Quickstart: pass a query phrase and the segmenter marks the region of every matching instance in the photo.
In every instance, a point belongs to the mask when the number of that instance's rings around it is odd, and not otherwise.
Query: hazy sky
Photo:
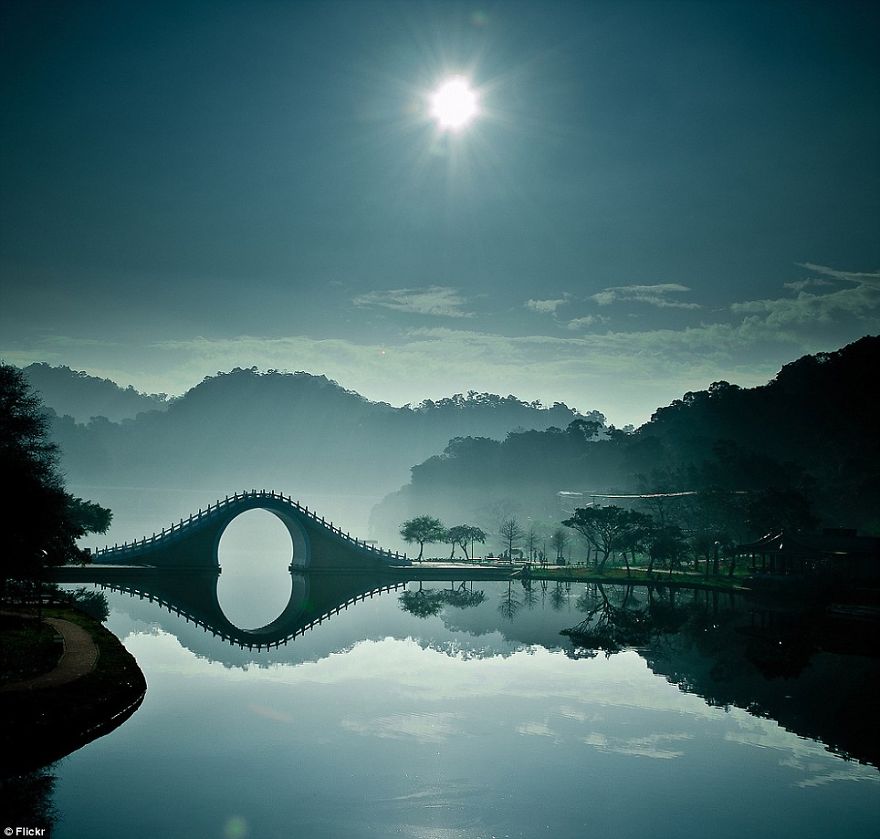
[[[474,388],[602,410],[617,424],[643,421],[659,405],[720,378],[747,385],[766,381],[780,365],[806,352],[830,350],[880,329],[880,9],[878,3],[556,3],[288,2],[6,2],[2,6],[0,190],[0,354],[6,361],[62,363],[147,390],[179,393],[217,370],[244,365],[324,373],[348,387],[397,404]],[[479,94],[479,115],[459,132],[441,131],[429,115],[429,93],[449,75],[466,75]]]

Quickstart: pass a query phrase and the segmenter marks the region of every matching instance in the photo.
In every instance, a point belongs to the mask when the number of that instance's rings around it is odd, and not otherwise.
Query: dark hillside
[[[804,357],[788,365],[767,385],[745,390],[722,382],[659,410],[637,435],[643,440],[653,438],[659,444],[657,455],[640,465],[671,474],[684,469],[699,487],[709,485],[749,489],[755,480],[767,485],[783,485],[799,478],[803,488],[813,494],[830,518],[838,518],[856,510],[863,520],[876,505],[880,474],[880,437],[876,434],[880,412],[874,384],[880,358],[880,337],[866,337],[836,352]],[[751,474],[760,463],[763,474]]]
[[[384,500],[373,515],[377,535],[392,534],[397,521],[428,511],[450,521],[472,521],[493,532],[502,516],[511,514],[552,525],[573,505],[589,503],[591,493],[622,494],[693,491],[749,491],[751,497],[786,499],[787,509],[811,510],[820,523],[880,532],[880,403],[875,394],[876,371],[880,368],[880,337],[866,337],[836,352],[804,357],[786,366],[767,385],[746,390],[722,381],[703,391],[691,393],[656,412],[651,420],[631,435],[611,429],[607,435],[589,436],[581,425],[511,434],[502,443],[485,440],[453,440],[444,452],[414,467],[410,484]],[[765,516],[752,515],[754,528],[762,526],[775,515],[768,507]]]

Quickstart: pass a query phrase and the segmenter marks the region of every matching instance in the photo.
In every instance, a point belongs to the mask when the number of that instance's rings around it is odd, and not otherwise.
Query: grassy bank
[[[730,576],[723,574],[706,576],[702,574],[678,572],[655,571],[649,574],[644,568],[633,568],[628,575],[625,568],[609,568],[600,572],[593,568],[574,566],[556,566],[544,568],[533,566],[530,573],[532,579],[542,579],[560,581],[605,583],[610,584],[669,585],[720,590],[741,590],[749,587],[745,576],[738,575]]]
[[[69,607],[49,607],[44,610],[45,616],[62,618],[80,626],[89,633],[100,653],[94,671],[68,684],[48,688],[0,693],[0,770],[7,773],[36,768],[57,759],[117,726],[136,710],[146,689],[145,679],[135,660],[115,636],[93,618]],[[36,637],[43,632],[35,621],[29,626],[20,627],[10,639],[18,648],[9,652],[11,658],[43,645]],[[3,640],[5,648],[7,638],[4,632]]]
[[[50,670],[56,665],[62,652],[61,636],[50,626],[33,616],[20,613],[1,613],[0,618],[0,686],[9,683],[34,677]]]

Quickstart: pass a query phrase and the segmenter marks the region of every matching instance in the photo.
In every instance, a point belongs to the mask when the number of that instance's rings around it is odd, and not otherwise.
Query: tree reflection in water
[[[520,581],[523,589],[523,604],[531,611],[538,602],[538,595],[531,579],[524,578]]]
[[[498,609],[502,616],[507,620],[512,621],[514,617],[524,603],[514,595],[512,586],[513,581],[509,580],[507,586],[506,594],[503,595],[499,604]]]
[[[601,650],[608,656],[627,647],[640,646],[647,642],[651,631],[649,608],[626,608],[632,594],[632,587],[626,587],[623,602],[618,606],[612,605],[602,584],[587,589],[578,597],[575,604],[577,609],[586,613],[584,619],[574,627],[562,630],[561,634],[568,636],[577,647],[594,655]]]
[[[46,835],[51,835],[59,816],[52,800],[57,776],[52,771],[55,764],[36,770],[19,774],[0,774],[0,810],[4,827],[15,826],[33,826],[44,830]]]
[[[684,690],[701,695],[709,704],[722,707],[737,706],[757,715],[772,718],[799,735],[821,740],[835,753],[877,765],[880,757],[880,731],[873,706],[880,687],[876,618],[855,620],[840,605],[822,600],[806,603],[696,589],[612,587],[589,585],[574,603],[584,617],[579,623],[561,631],[573,644],[567,652],[572,658],[590,658],[602,651],[607,657],[629,647],[637,650],[652,670]]]
[[[454,582],[450,582],[450,589],[425,589],[421,580],[417,590],[407,590],[400,595],[399,600],[402,608],[409,613],[421,618],[427,618],[438,614],[447,605],[461,609],[475,607],[484,602],[486,598],[483,590],[474,591],[472,581],[469,589],[466,581],[457,586]]]

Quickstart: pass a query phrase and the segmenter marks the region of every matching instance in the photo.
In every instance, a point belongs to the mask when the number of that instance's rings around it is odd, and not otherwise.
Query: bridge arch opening
[[[217,597],[220,608],[231,623],[243,629],[256,629],[268,625],[281,614],[290,602],[292,590],[292,579],[289,569],[294,553],[293,539],[287,526],[279,517],[264,509],[252,509],[239,514],[225,528],[219,540],[217,555],[221,570],[217,585]]]

